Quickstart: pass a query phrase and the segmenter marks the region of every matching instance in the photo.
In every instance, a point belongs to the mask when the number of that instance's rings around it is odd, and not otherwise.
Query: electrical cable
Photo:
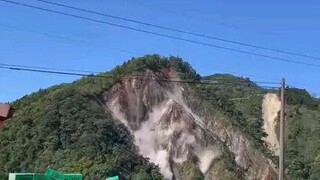
[[[112,26],[119,27],[119,28],[131,30],[149,34],[157,36],[164,37],[169,39],[173,39],[191,43],[205,46],[213,48],[226,50],[244,54],[257,56],[278,61],[296,64],[310,66],[318,68],[320,68],[320,65],[315,64],[311,63],[297,61],[279,57],[256,53],[248,51],[216,45],[208,43],[197,41],[191,39],[187,39],[170,35],[160,33],[142,29],[127,26],[100,20],[68,13],[63,12],[49,9],[18,2],[7,0],[0,0],[0,1],[17,5],[31,8],[49,12],[52,13],[58,14],[75,18],[85,20],[102,24],[106,24]]]
[[[53,68],[43,67],[25,66],[19,65],[15,65],[0,63],[0,68],[2,69],[6,69],[20,71],[24,71],[42,73],[52,74],[69,75],[73,76],[90,77],[114,78],[116,78],[114,76],[110,75],[111,76],[105,75],[101,75],[101,72],[90,71],[80,70],[70,70]],[[180,83],[199,84],[216,84],[227,83],[229,82],[225,80],[221,81],[222,82],[215,80],[201,80],[189,79],[183,80],[163,79],[155,79],[159,81]],[[271,84],[275,85],[280,83],[277,82],[261,81],[252,81],[253,83],[260,84]],[[130,77],[124,77],[121,79],[128,79],[136,77],[148,77],[144,75],[138,75],[134,74],[129,76],[132,76]],[[88,72],[92,74],[90,74],[82,73],[84,72]],[[229,81],[230,83],[234,84],[234,81]],[[178,78],[180,77],[175,77]]]
[[[265,50],[275,52],[289,55],[298,56],[311,59],[320,60],[320,57],[317,57],[298,53],[275,49],[246,43],[222,38],[203,34],[198,33],[184,30],[172,28],[170,27],[159,25],[154,24],[140,21],[128,18],[116,16],[114,15],[103,13],[91,10],[76,7],[64,4],[49,1],[45,0],[35,0],[37,1],[48,4],[67,8],[84,12],[98,15],[106,17],[125,21],[148,26],[170,31],[184,34],[191,35],[204,38],[216,40],[220,41],[239,45]]]

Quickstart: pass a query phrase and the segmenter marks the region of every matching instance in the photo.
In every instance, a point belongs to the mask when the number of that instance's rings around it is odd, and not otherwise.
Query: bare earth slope
[[[177,170],[187,162],[192,162],[201,172],[207,179],[223,179],[215,167],[215,159],[220,157],[223,154],[231,154],[235,157],[234,161],[238,168],[228,169],[228,167],[221,167],[227,171],[241,179],[261,179],[266,171],[274,168],[274,164],[261,153],[253,148],[252,144],[241,133],[234,130],[228,124],[226,119],[218,119],[211,117],[213,119],[204,119],[200,117],[186,105],[183,94],[184,88],[177,84],[164,81],[177,76],[175,71],[167,70],[155,73],[147,70],[134,78],[128,78],[117,84],[104,95],[106,103],[106,107],[111,111],[116,118],[126,125],[135,138],[135,143],[139,148],[141,154],[160,166],[161,172],[166,179],[178,178],[182,179],[184,172]]]

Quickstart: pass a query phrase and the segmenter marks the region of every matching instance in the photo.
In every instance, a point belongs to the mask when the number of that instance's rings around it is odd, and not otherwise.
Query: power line
[[[57,71],[38,69],[24,68],[16,67],[0,66],[1,69],[5,69],[19,71],[33,72],[40,73],[52,74],[65,75],[75,76],[88,77],[111,78],[116,78],[113,76],[98,75],[81,73],[71,72]],[[224,83],[226,85],[235,85],[235,83],[234,82],[230,82],[224,81],[226,82],[211,81],[191,80],[181,80],[163,79],[154,79],[161,82],[179,83],[194,84],[220,84]],[[137,75],[133,75],[130,77],[123,77],[120,79],[131,79],[135,77],[145,77],[147,76]],[[263,82],[266,83],[268,82]],[[275,82],[270,82],[273,83]]]
[[[87,77],[97,77],[110,78],[114,78],[114,76],[100,75],[104,72],[91,71],[83,70],[62,69],[52,68],[47,67],[31,66],[19,65],[11,64],[0,63],[0,68],[5,69],[21,71],[37,72],[42,73],[54,74],[69,75]],[[158,79],[156,80],[163,81],[181,83],[200,84],[198,83],[205,84],[215,84],[226,83],[230,83],[234,84],[234,81],[229,81],[225,79],[215,80],[197,80],[195,79],[179,80],[181,78],[177,76],[175,77],[169,77],[172,78],[180,78],[177,80],[170,79]],[[278,85],[279,83],[280,82],[262,81],[250,81],[257,84],[265,84]],[[145,75],[132,74],[134,75],[129,75],[132,77],[130,78],[137,77],[149,77]],[[89,74],[84,74],[86,73],[91,73]],[[127,79],[129,78],[124,78]]]
[[[28,71],[42,73],[49,73],[53,74],[70,75],[80,76],[93,77],[102,77],[107,78],[107,76],[95,75],[90,75],[81,73],[67,72],[63,72],[47,70],[31,69],[20,67],[22,68],[16,67],[12,67],[0,65],[0,68],[4,69],[15,70],[24,71]],[[204,132],[209,134],[214,139],[215,139],[215,135],[207,128],[203,125],[203,121],[199,121],[195,119],[194,118],[194,123],[198,125]],[[115,143],[114,145],[121,149],[125,151],[132,156],[141,159],[143,162],[148,161],[143,157],[138,155],[134,152],[125,148],[124,148],[119,145]],[[184,82],[182,81],[172,81],[175,82]],[[48,67],[47,69],[49,69]],[[170,80],[169,82],[171,82]]]
[[[7,28],[16,30],[24,32],[38,34],[43,36],[47,36],[53,38],[69,41],[74,42],[76,42],[92,46],[96,46],[95,44],[91,43],[85,41],[58,35],[48,33],[44,32],[41,32],[24,28],[16,26],[5,24],[0,23],[0,26]],[[227,72],[225,73],[235,74],[246,77],[255,78],[260,78],[267,79],[270,77],[263,77],[249,74],[245,74],[238,72]],[[133,54],[142,55],[142,53],[139,53],[126,50],[122,49],[107,47],[102,47],[104,48],[116,51],[123,52],[129,54]],[[74,70],[69,70],[71,71],[83,72],[92,73],[101,73],[99,72],[88,71]],[[46,69],[52,70],[55,68],[47,68]],[[22,67],[31,67],[29,66],[19,66]],[[276,80],[274,79],[268,79],[274,81]],[[1,65],[7,65],[5,64],[0,64]],[[64,70],[68,70],[69,69],[62,69]],[[32,67],[35,68],[39,68],[37,67]]]
[[[84,44],[92,46],[101,47],[96,45],[95,44],[80,40],[71,38],[65,36],[61,36],[48,33],[44,32],[41,32],[23,28],[21,27],[4,24],[0,23],[0,26],[24,32],[38,34],[43,36],[47,36],[53,38],[55,38],[68,41],[81,43]],[[244,77],[255,78],[261,78],[270,80],[275,81],[275,79],[270,79],[270,77],[266,77],[258,76],[250,74],[246,74],[238,72],[232,71],[227,71],[229,72],[224,72],[226,73],[233,74]],[[142,53],[134,52],[128,50],[109,47],[102,46],[104,48],[115,51],[126,53],[128,54],[143,55]],[[94,73],[98,73],[100,72],[87,71],[83,71],[82,72]],[[28,66],[20,66],[23,67],[30,67]],[[52,70],[54,68],[49,68],[50,71],[50,69]],[[76,70],[77,71],[81,72],[81,70]],[[7,65],[5,64],[0,64],[1,65]],[[38,67],[34,67],[32,68],[36,68]],[[75,71],[75,70],[71,70],[71,71]],[[18,65],[13,65],[16,66]]]
[[[220,41],[239,45],[244,46],[260,49],[289,55],[298,56],[311,59],[320,60],[320,57],[317,57],[298,53],[275,49],[246,43],[222,38],[203,34],[198,33],[179,29],[177,29],[165,26],[144,22],[132,19],[108,14],[95,11],[76,7],[54,2],[43,0],[35,0],[44,3],[53,5],[63,7],[80,11],[103,16],[110,18],[126,21],[148,26],[166,30],[195,36],[210,39],[216,40]]]
[[[128,50],[115,48],[103,46],[97,46],[96,44],[87,42],[82,40],[75,39],[63,36],[61,36],[53,34],[42,32],[32,30],[19,27],[5,24],[0,23],[0,26],[7,28],[13,29],[24,32],[38,34],[44,36],[45,36],[62,40],[79,43],[92,46],[98,47],[111,50],[114,51],[120,52],[128,54],[137,55],[142,55],[142,53],[134,52]]]
[[[233,98],[227,100],[231,101],[244,100],[250,99],[251,97],[256,96],[262,96],[265,94],[252,94],[254,95],[250,95],[245,97],[237,98]]]
[[[109,22],[95,19],[87,17],[77,15],[63,12],[49,9],[18,2],[7,0],[0,0],[0,1],[12,4],[31,8],[49,12],[62,15],[67,16],[74,18],[85,20],[102,24],[104,24],[120,28],[144,33],[166,38],[178,40],[186,42],[205,46],[213,48],[226,50],[244,54],[257,56],[278,61],[296,64],[310,66],[318,68],[320,68],[320,65],[292,60],[268,55],[256,53],[248,51],[216,45],[193,40],[189,39],[182,38],[171,35],[159,33],[142,29],[132,27]]]
[[[92,77],[95,75],[91,74],[86,74],[71,72],[54,71],[48,70],[32,69],[25,68],[13,67],[0,66],[1,69],[5,69],[21,71],[37,72],[40,73],[55,74],[66,75],[77,76],[88,77]]]
[[[250,74],[241,72],[231,71],[225,71],[227,72],[223,72],[222,74],[229,73],[227,74],[232,74],[242,77],[246,78],[246,77],[250,78],[254,78],[265,79],[273,81],[277,81],[279,79],[272,78],[265,76]],[[216,74],[221,74],[221,72],[216,72]]]
[[[16,67],[0,66],[1,69],[6,69],[18,71],[23,71],[41,73],[51,74],[66,75],[74,76],[89,77],[94,77],[109,78],[113,78],[115,77],[109,76],[100,75],[88,74],[72,72],[54,71],[50,70],[34,69],[28,68]],[[160,81],[171,82],[180,83],[205,84],[213,84],[209,82],[192,81],[190,80],[186,81],[176,80],[171,80],[165,79],[167,80],[161,79],[156,79]],[[129,78],[121,78],[124,79],[131,79]],[[143,77],[145,77],[144,75]]]
[[[64,71],[79,72],[84,73],[97,74],[102,72],[92,71],[82,70],[66,69],[62,69],[52,68],[46,67],[32,66],[20,65],[12,64],[0,63],[0,66],[6,66],[16,68],[30,68],[34,69],[49,70],[57,70]]]
[[[271,89],[269,90],[276,89],[276,90],[280,88],[276,86],[258,86],[265,89]]]
[[[189,14],[185,14],[173,11],[171,11],[167,9],[162,9],[154,7],[141,3],[141,1],[137,3],[137,1],[124,0],[121,2],[138,5],[138,6],[154,10],[161,12],[161,11],[167,13],[172,14],[176,16],[182,17],[190,20],[195,20],[198,22],[199,22],[212,25],[212,24],[224,27],[229,28],[245,31],[247,31],[249,30],[245,28],[237,25],[228,24],[228,23],[217,22],[207,21],[209,20],[195,18],[195,16]],[[249,31],[262,35],[266,36],[273,36],[276,34],[272,34],[268,32],[258,31],[250,29]],[[278,36],[277,38],[279,38]]]
[[[66,69],[62,69],[46,67],[34,66],[19,65],[13,64],[0,63],[0,68],[4,69],[19,70],[35,72],[39,71],[38,70],[44,73],[54,74],[58,74],[61,72],[67,74],[61,74],[64,75],[85,76],[89,76],[109,78],[114,78],[114,76],[100,75],[98,74],[102,74],[105,72],[92,71],[84,70]],[[138,77],[140,76],[138,75],[130,75],[133,77]],[[181,78],[179,77],[170,77],[173,78]],[[139,77],[147,77],[144,75],[142,76]],[[85,73],[91,73],[89,74],[83,74]]]
[[[50,37],[60,39],[74,42],[78,42],[90,45],[95,45],[84,41],[71,38],[63,36],[56,35],[48,33],[31,30],[16,26],[9,25],[0,23],[0,26],[25,32],[30,33],[40,34],[41,35]],[[143,53],[138,53],[125,50],[113,48],[107,48],[107,49],[124,52],[130,54],[141,54]],[[247,74],[241,74],[238,72],[229,72],[233,74],[237,74],[241,76],[256,77],[258,77],[259,76]],[[75,70],[69,70],[72,71],[92,73],[101,73],[99,72],[89,71]],[[44,68],[47,69],[52,70],[55,68]],[[21,67],[31,67],[29,66],[18,66]],[[6,64],[0,64],[1,65],[8,65]],[[68,69],[64,69],[62,70],[67,70],[68,72]],[[261,77],[265,79],[267,77]],[[32,67],[35,68],[39,68],[37,67]],[[259,82],[254,82],[257,83],[261,83]]]
[[[44,32],[41,32],[24,28],[16,26],[5,24],[0,23],[0,26],[24,32],[38,34],[43,36],[47,36],[53,38],[64,40],[68,41],[81,43],[87,45],[99,47],[101,47],[91,43],[85,41],[67,37],[65,36],[61,36],[48,33]],[[224,72],[227,73],[232,74],[244,77],[255,78],[259,78],[266,79],[270,80],[275,81],[275,79],[271,79],[268,77],[257,76],[255,75],[250,74],[246,74],[239,72],[231,71],[227,71],[229,72]],[[107,47],[103,46],[103,48],[104,48],[115,51],[126,53],[128,54],[143,55],[142,53],[134,52],[128,50],[115,48]],[[90,71],[76,70],[69,70],[72,71],[82,72],[93,73],[101,73],[99,72]],[[25,67],[29,68],[32,66],[28,66],[12,65],[11,63],[11,66]],[[50,70],[54,70],[54,68],[44,68]],[[1,64],[0,62],[0,65],[9,65],[7,64]],[[62,70],[67,70],[68,72],[68,69],[59,69]],[[31,67],[34,68],[39,68],[37,67]]]
[[[84,70],[70,69],[66,69],[54,68],[39,66],[32,66],[20,65],[14,64],[0,63],[0,67],[1,66],[16,68],[27,68],[43,70],[62,71],[67,71],[79,73],[81,74],[76,74],[78,75],[82,75],[81,73],[84,73],[96,74],[95,76],[99,75],[97,74],[102,74],[105,72],[93,71]],[[201,82],[204,83],[212,84],[215,82],[222,81],[227,82],[228,79],[222,78],[221,79],[217,79],[211,80],[202,79]],[[250,81],[257,84],[265,84],[278,85],[281,83],[274,81]],[[180,77],[178,76],[170,76],[170,78],[180,79]],[[130,76],[136,77],[139,77],[139,75],[135,74]],[[200,80],[191,79],[193,80],[188,80],[191,81],[196,81],[198,82]],[[144,74],[142,77],[146,77]],[[105,74],[104,77],[106,77]],[[88,74],[86,75],[89,76]],[[82,74],[84,75],[86,74]]]

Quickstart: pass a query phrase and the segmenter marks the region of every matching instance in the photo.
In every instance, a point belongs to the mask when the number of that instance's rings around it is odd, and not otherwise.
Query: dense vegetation
[[[111,113],[106,113],[101,100],[101,94],[117,82],[124,76],[148,69],[156,71],[162,68],[176,67],[187,76],[191,68],[179,58],[171,58],[164,60],[159,56],[155,55],[131,60],[121,66],[116,67],[112,72],[103,74],[96,77],[87,77],[75,82],[71,84],[65,84],[45,89],[24,97],[16,101],[12,104],[16,110],[14,118],[5,123],[5,127],[0,134],[0,179],[7,179],[7,172],[44,172],[45,168],[50,167],[63,172],[78,172],[83,173],[88,179],[102,179],[106,177],[121,174],[131,179],[162,179],[158,167],[151,163],[138,154],[137,149],[133,144],[132,138],[126,128],[120,123],[112,118]]]
[[[288,178],[293,179],[311,179],[315,180],[319,179],[320,175],[320,112],[319,101],[311,96],[304,90],[292,89],[288,89],[287,98],[287,102],[289,105],[286,112],[287,128],[287,135],[286,140],[287,144],[286,153],[286,171]]]
[[[157,55],[151,55],[140,58],[132,59],[108,73],[101,74],[96,77],[87,77],[73,83],[56,86],[31,94],[13,102],[13,106],[16,110],[14,118],[6,122],[4,130],[0,134],[0,179],[6,177],[5,172],[43,172],[49,166],[63,172],[80,172],[90,179],[102,179],[106,177],[121,174],[132,179],[162,179],[158,167],[139,155],[130,135],[123,125],[113,119],[110,113],[106,112],[100,95],[106,91],[124,76],[148,69],[155,71],[165,68],[173,68],[180,73],[182,79],[191,80],[216,80],[224,83],[211,84],[204,86],[195,84],[185,85],[187,92],[196,94],[193,108],[201,115],[204,114],[205,109],[199,107],[207,106],[217,111],[211,112],[228,118],[231,124],[248,136],[257,147],[265,153],[269,153],[263,145],[261,138],[266,135],[262,128],[263,123],[261,111],[262,94],[268,91],[259,87],[248,79],[241,78],[230,75],[215,75],[202,78],[191,68],[189,64],[176,57],[163,58]],[[319,101],[309,95],[307,91],[298,89],[288,89],[287,98],[287,138],[286,161],[286,174],[288,179],[317,179],[320,175],[320,122]],[[202,174],[192,164],[186,163],[178,169],[190,173],[185,176],[203,179]],[[218,164],[232,168],[233,162],[222,159]],[[233,176],[231,170],[226,177]]]
[[[262,107],[261,107],[263,96],[262,96],[266,91],[259,87],[248,79],[241,78],[226,74],[218,74],[204,78],[209,80],[220,82],[215,85],[205,86],[198,87],[201,97],[201,99],[207,99],[213,104],[214,108],[219,109],[230,118],[231,122],[234,126],[240,127],[244,132],[254,139],[257,144],[262,144],[261,138],[266,135],[263,131]]]
[[[8,172],[42,172],[49,166],[63,172],[81,172],[91,179],[101,179],[108,176],[116,175],[121,172],[135,179],[147,179],[152,176],[160,178],[157,167],[149,163],[143,158],[136,153],[132,155],[127,153],[125,149],[135,149],[131,137],[125,127],[113,120],[110,114],[105,113],[98,97],[80,94],[76,86],[66,85],[62,85],[38,92],[15,102],[13,105],[17,110],[14,118],[7,123],[4,130],[0,136],[0,142],[1,146],[0,153],[0,168]]]

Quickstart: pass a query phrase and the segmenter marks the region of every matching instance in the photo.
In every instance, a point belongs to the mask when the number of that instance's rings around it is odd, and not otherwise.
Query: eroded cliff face
[[[219,172],[215,165],[215,159],[219,159],[222,154],[227,153],[232,153],[235,157],[234,161],[237,167],[234,173],[238,174],[238,178],[261,179],[268,168],[274,171],[274,165],[261,153],[253,148],[252,144],[241,133],[234,130],[226,123],[227,119],[204,119],[196,115],[186,104],[184,100],[183,93],[184,89],[176,83],[167,82],[177,75],[171,70],[164,70],[160,72],[147,71],[131,78],[126,78],[116,85],[109,91],[104,94],[106,105],[116,118],[124,124],[134,136],[135,142],[143,156],[148,158],[160,167],[162,173],[166,179],[184,179],[183,172],[176,170],[186,162],[190,162],[196,165],[206,179],[222,179],[222,176],[218,173],[230,171],[227,167],[221,166]]]
[[[278,113],[280,109],[281,103],[277,95],[269,93],[265,95],[263,100],[262,109],[264,123],[263,127],[268,136],[262,139],[267,142],[269,148],[273,151],[275,155],[279,155],[279,142],[276,133],[276,128]]]
[[[231,129],[230,126],[225,123],[225,120],[217,120],[212,124],[211,128],[213,133],[220,138],[223,143],[225,143],[231,153],[234,155],[235,159],[234,159],[236,164],[241,170],[247,179],[260,179],[268,173],[273,175],[270,179],[276,179],[276,170],[274,163],[270,160],[264,156],[264,154],[259,151],[254,147],[253,143],[246,138],[241,132],[237,131]]]

